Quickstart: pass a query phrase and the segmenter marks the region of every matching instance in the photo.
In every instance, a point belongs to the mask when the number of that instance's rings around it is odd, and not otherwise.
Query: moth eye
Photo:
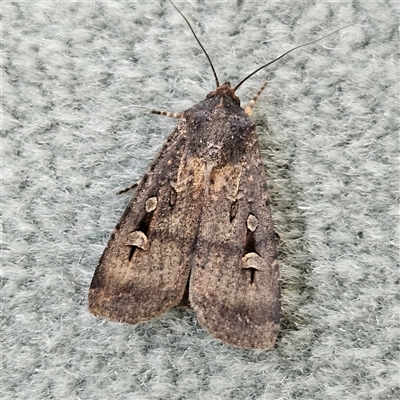
[[[157,208],[158,202],[157,197],[151,197],[146,201],[145,206],[146,212],[149,213],[153,211]]]

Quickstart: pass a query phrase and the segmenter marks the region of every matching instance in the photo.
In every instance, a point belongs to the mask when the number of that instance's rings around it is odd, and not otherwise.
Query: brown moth
[[[188,291],[190,304],[196,312],[199,321],[212,335],[226,343],[247,348],[267,349],[274,346],[279,331],[280,317],[280,293],[278,260],[265,174],[254,125],[250,119],[251,109],[266,83],[254,97],[245,111],[240,106],[240,101],[235,92],[240,85],[254,73],[287,54],[294,48],[271,62],[259,68],[233,88],[228,81],[220,85],[211,61],[217,88],[202,101],[180,114],[151,111],[154,113],[179,117],[180,121],[139,183],[135,194],[112,233],[94,274],[89,293],[89,310],[95,315],[122,322],[137,324],[158,316],[182,302]],[[196,39],[209,59],[208,55],[195,35]]]

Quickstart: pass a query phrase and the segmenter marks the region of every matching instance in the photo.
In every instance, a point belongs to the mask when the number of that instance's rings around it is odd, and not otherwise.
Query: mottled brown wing
[[[241,347],[267,349],[274,345],[279,330],[280,312],[280,298],[279,275],[275,237],[272,223],[264,169],[260,157],[258,143],[253,129],[242,162],[212,169],[206,179],[206,189],[195,251],[195,258],[190,279],[189,296],[191,304],[197,312],[199,322],[215,336],[225,342]]]
[[[141,181],[133,197],[112,234],[96,269],[89,291],[89,309],[95,315],[123,322],[136,323],[142,322],[159,315],[181,301],[187,284],[190,268],[193,238],[188,232],[196,232],[196,228],[191,227],[191,223],[197,223],[198,206],[195,210],[186,209],[186,201],[181,200],[184,189],[181,184],[177,184],[181,161],[185,154],[186,134],[186,124],[182,120],[164,145],[155,161]],[[187,217],[191,212],[195,214],[192,221]]]

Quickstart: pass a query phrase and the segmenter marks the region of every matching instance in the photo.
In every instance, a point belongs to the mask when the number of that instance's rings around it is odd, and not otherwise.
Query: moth
[[[268,349],[274,346],[280,327],[280,292],[278,259],[265,174],[254,125],[249,116],[256,100],[265,87],[266,82],[244,110],[235,91],[253,74],[292,51],[315,41],[298,46],[259,68],[232,88],[228,81],[220,85],[210,58],[182,12],[171,2],[186,21],[209,61],[216,81],[216,89],[208,94],[204,100],[179,114],[153,111],[151,112],[180,118],[178,124],[137,186],[135,193],[112,233],[94,274],[89,291],[89,310],[94,315],[132,324],[142,323],[160,315],[170,308],[180,304],[186,296],[197,314],[198,321],[215,337],[229,344],[246,348]]]

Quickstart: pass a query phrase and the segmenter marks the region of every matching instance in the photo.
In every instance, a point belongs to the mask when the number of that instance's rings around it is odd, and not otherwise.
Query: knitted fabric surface
[[[86,308],[89,283],[108,238],[133,193],[116,196],[115,192],[139,180],[176,123],[174,119],[147,113],[151,109],[179,112],[204,99],[215,87],[210,67],[185,22],[169,2],[3,2],[3,114],[2,171],[3,235],[2,289],[3,315],[2,399],[394,399],[400,397],[398,367],[398,202],[398,2],[312,2],[196,1],[175,3],[190,21],[211,58],[221,82],[229,81],[234,85],[252,71],[295,46],[310,41],[347,24],[354,24],[318,43],[300,49],[253,76],[236,92],[244,106],[266,79],[270,82],[252,110],[268,179],[274,225],[279,238],[282,316],[281,329],[276,346],[268,351],[245,350],[221,343],[202,328],[191,310],[174,309],[149,322],[138,325],[123,324],[93,317]]]

